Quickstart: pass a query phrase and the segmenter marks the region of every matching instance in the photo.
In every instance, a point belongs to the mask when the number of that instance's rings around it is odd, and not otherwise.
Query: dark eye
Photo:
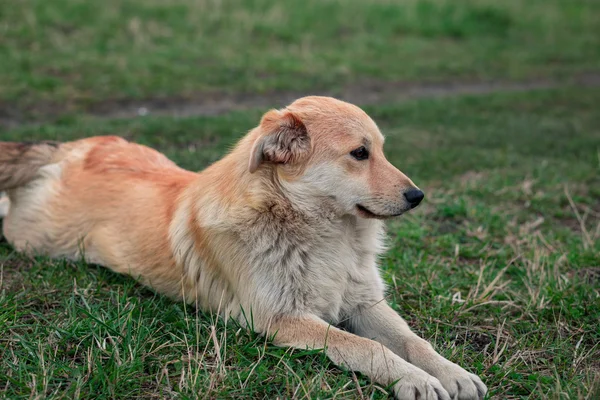
[[[360,147],[350,152],[350,156],[351,154],[355,159],[360,160],[364,160],[368,159],[369,155],[369,153],[367,149],[363,146]]]

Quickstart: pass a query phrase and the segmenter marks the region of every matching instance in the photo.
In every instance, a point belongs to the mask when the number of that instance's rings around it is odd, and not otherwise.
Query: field
[[[427,193],[423,206],[388,224],[390,250],[380,263],[389,288],[387,299],[419,334],[431,341],[440,353],[482,377],[493,399],[600,399],[600,40],[600,2],[589,0],[471,0],[341,1],[269,2],[261,0],[142,0],[91,2],[78,0],[30,1],[0,7],[0,140],[70,139],[114,133],[161,150],[183,167],[199,170],[219,158],[272,107],[280,107],[302,94],[333,94],[364,106],[386,136],[386,155]],[[321,352],[280,349],[249,331],[155,294],[129,279],[93,265],[28,257],[16,253],[0,238],[0,398],[144,398],[388,398],[388,392],[362,376],[335,368]]]

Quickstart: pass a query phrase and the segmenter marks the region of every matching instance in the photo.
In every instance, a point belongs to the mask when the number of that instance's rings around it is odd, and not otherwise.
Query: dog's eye
[[[367,149],[363,146],[360,147],[350,152],[350,156],[351,154],[355,159],[360,160],[364,160],[368,159],[369,155],[369,153]]]

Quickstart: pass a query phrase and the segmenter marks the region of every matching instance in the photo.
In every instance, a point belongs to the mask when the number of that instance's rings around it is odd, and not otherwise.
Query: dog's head
[[[320,203],[332,205],[339,214],[351,214],[366,218],[387,218],[397,216],[417,206],[424,196],[411,180],[388,161],[383,152],[384,137],[372,119],[358,107],[332,98],[311,96],[299,99],[284,109],[268,111],[263,117],[252,149],[248,169],[253,173],[265,163],[274,165],[283,186],[293,200],[309,207],[318,207]]]

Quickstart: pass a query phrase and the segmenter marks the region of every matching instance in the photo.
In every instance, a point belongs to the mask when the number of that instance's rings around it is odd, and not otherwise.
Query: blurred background
[[[541,80],[566,81],[598,68],[600,48],[598,21],[599,2],[590,0],[507,0],[500,2],[489,0],[463,0],[343,1],[319,0],[273,2],[261,0],[234,0],[102,1],[57,0],[52,2],[36,1],[16,1],[3,4],[1,16],[1,94],[3,115],[27,118],[25,111],[43,115],[79,111],[115,111],[127,101],[164,101],[217,97],[224,94],[250,94],[257,97],[283,91],[305,92],[342,90],[352,84],[368,93],[392,82],[423,82],[463,83],[480,81]]]
[[[92,135],[116,134],[157,148],[185,168],[199,170],[220,157],[247,131],[257,125],[262,113],[308,94],[332,95],[364,107],[385,133],[387,157],[427,192],[424,204],[405,218],[389,223],[390,249],[381,266],[390,288],[388,299],[419,334],[433,341],[440,353],[480,375],[490,389],[490,398],[600,398],[600,295],[600,0],[344,0],[267,1],[261,0],[52,0],[10,0],[0,3],[0,140],[70,140]],[[316,352],[292,352],[265,346],[263,339],[156,296],[125,278],[86,264],[34,259],[15,254],[6,242],[0,244],[0,389],[7,398],[43,397],[86,398],[386,398],[387,392],[362,377],[336,369]]]

